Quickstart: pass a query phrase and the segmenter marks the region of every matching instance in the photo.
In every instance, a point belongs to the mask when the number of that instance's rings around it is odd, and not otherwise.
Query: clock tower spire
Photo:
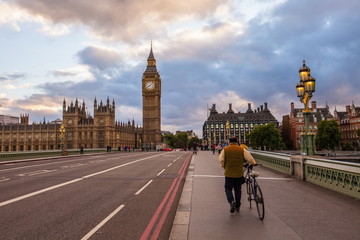
[[[161,142],[161,81],[160,75],[157,70],[156,65],[156,60],[154,56],[152,46],[152,42],[151,44],[150,52],[147,61],[147,68],[143,74],[142,81],[143,110],[143,138],[142,143],[143,147],[153,150],[157,149],[155,145]]]

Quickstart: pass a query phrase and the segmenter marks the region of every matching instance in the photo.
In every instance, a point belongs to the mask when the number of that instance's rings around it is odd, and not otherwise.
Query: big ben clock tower
[[[151,44],[151,48],[149,56],[147,60],[147,68],[143,74],[142,83],[143,109],[143,146],[151,149],[155,149],[157,143],[161,143],[161,81],[160,76],[157,70],[156,65],[156,61],[154,57]]]

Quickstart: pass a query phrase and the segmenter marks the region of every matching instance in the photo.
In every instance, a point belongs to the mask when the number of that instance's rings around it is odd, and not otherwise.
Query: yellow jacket
[[[220,166],[224,168],[224,175],[227,177],[238,178],[243,176],[243,166],[244,160],[254,165],[256,162],[252,156],[249,151],[242,147],[238,146],[238,144],[236,143],[230,143],[230,145],[224,148],[219,157]]]

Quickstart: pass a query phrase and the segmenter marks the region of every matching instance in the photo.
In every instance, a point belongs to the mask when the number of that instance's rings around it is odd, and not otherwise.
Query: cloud
[[[14,81],[20,79],[25,78],[26,75],[23,73],[6,73],[1,76],[0,77],[0,81]]]
[[[57,24],[62,23],[72,23],[82,24],[89,27],[94,34],[100,38],[114,40],[114,39],[129,42],[133,42],[147,36],[159,36],[168,25],[180,19],[185,16],[190,16],[193,18],[201,18],[215,11],[218,6],[228,1],[220,0],[196,0],[189,2],[185,2],[174,0],[152,0],[154,1],[140,0],[136,1],[126,0],[119,1],[115,0],[93,0],[90,5],[87,0],[69,1],[59,1],[36,0],[32,1],[22,0],[15,0],[19,7],[24,9],[33,15],[40,16]]]
[[[74,76],[78,75],[76,73],[68,72],[64,70],[55,70],[54,72],[53,70],[53,75],[56,77],[65,77],[70,76]]]
[[[344,106],[359,98],[360,80],[360,70],[357,65],[360,60],[360,30],[357,26],[360,21],[360,1],[350,0],[345,3],[333,0],[305,1],[298,2],[281,0],[265,1],[260,0],[228,1],[197,0],[189,2],[171,0],[137,1],[94,0],[90,4],[85,0],[74,1],[16,0],[17,6],[12,5],[8,12],[22,13],[14,19],[4,10],[10,3],[0,5],[0,24],[12,24],[21,29],[21,23],[34,21],[43,26],[58,26],[59,31],[70,36],[75,25],[82,25],[91,32],[87,36],[85,48],[73,50],[78,62],[77,66],[67,68],[55,67],[53,71],[46,70],[55,76],[57,82],[44,81],[36,86],[39,91],[50,96],[64,96],[68,99],[84,98],[87,104],[93,100],[95,96],[99,99],[114,98],[117,106],[117,118],[125,120],[129,118],[141,119],[141,80],[149,50],[149,42],[153,38],[153,49],[162,81],[162,125],[164,129],[170,128],[174,131],[195,129],[201,137],[201,127],[207,116],[207,104],[215,103],[220,112],[227,111],[228,103],[232,103],[234,111],[246,111],[248,102],[252,103],[253,109],[266,101],[272,113],[281,121],[281,116],[290,112],[290,101],[301,106],[295,91],[295,85],[299,81],[298,72],[304,58],[312,70],[312,74],[316,79],[316,91],[312,99],[317,101],[319,106],[324,105],[327,99],[329,105]],[[0,81],[3,83],[10,78],[7,74],[0,74]]]
[[[44,117],[48,120],[46,121],[51,121],[59,117],[61,110],[62,97],[52,96],[45,94],[34,94],[27,98],[16,100],[12,100],[4,97],[0,99],[0,103],[2,110],[2,114],[14,116],[20,116],[20,114],[28,113],[31,119],[34,119],[34,123],[35,122],[43,121]]]
[[[89,46],[84,49],[78,52],[77,55],[79,58],[81,63],[84,64],[88,65],[94,68],[96,68],[100,70],[104,70],[108,68],[112,68],[116,67],[120,65],[122,61],[122,59],[119,53],[113,50],[103,48],[99,47]]]

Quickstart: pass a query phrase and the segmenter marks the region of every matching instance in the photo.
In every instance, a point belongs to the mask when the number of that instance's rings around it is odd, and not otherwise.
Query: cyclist
[[[220,164],[224,169],[225,181],[225,191],[227,200],[230,205],[230,212],[232,215],[235,211],[238,212],[241,204],[241,186],[245,181],[243,174],[243,166],[245,160],[255,166],[256,162],[248,150],[244,147],[239,146],[236,137],[230,137],[229,139],[230,145],[224,148],[219,156],[219,160]]]

